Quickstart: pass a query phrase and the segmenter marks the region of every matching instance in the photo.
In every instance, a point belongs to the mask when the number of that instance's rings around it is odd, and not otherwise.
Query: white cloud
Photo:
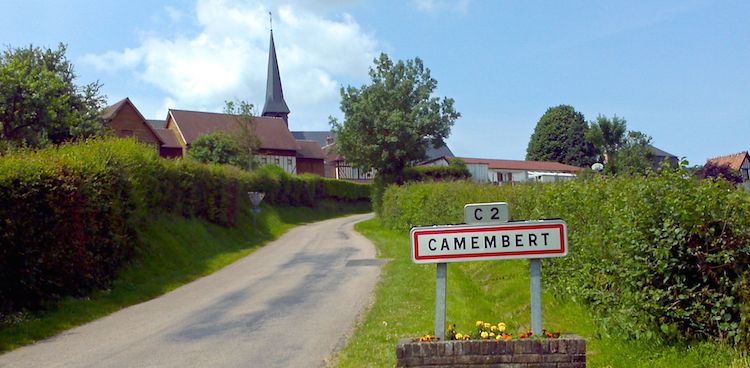
[[[327,17],[315,13],[312,6],[283,5],[275,9],[256,1],[228,0],[198,0],[195,10],[196,28],[191,36],[167,37],[146,35],[136,48],[85,56],[83,61],[104,72],[132,72],[137,79],[163,91],[162,106],[166,108],[220,110],[224,100],[238,98],[254,103],[261,111],[265,96],[269,34],[268,11],[274,12],[274,36],[285,98],[292,111],[290,121],[293,129],[326,129],[327,115],[338,114],[340,79],[365,79],[370,65],[377,52],[378,45],[373,35],[366,33],[352,17],[346,14]],[[168,13],[183,16],[183,11],[165,9]],[[321,1],[321,7],[327,7],[330,1]],[[166,109],[156,115],[165,117]]]
[[[441,12],[457,12],[461,14],[467,14],[470,0],[412,0],[415,7],[420,11],[425,13],[434,14]]]

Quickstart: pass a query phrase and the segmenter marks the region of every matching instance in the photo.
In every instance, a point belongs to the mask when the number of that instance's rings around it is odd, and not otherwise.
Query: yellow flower
[[[487,332],[482,332],[481,334],[481,338],[483,339],[487,339],[489,335]]]
[[[467,334],[463,336],[463,340],[470,340],[471,336]]]
[[[489,332],[489,337],[492,338],[496,336],[496,334],[491,332],[490,334]]]
[[[457,333],[455,336],[456,340],[461,340],[463,339],[463,335],[461,333]]]
[[[498,335],[494,338],[499,341],[500,339],[501,341],[503,337],[500,335]]]
[[[497,327],[493,325],[492,325],[490,329],[493,333],[494,332],[497,331]]]
[[[499,323],[497,328],[499,332],[504,332],[506,329],[506,325],[503,323]]]
[[[476,327],[481,327],[483,325],[483,321],[480,320],[476,322]]]
[[[491,324],[486,322],[483,324],[484,328],[485,329],[490,329],[491,325]]]

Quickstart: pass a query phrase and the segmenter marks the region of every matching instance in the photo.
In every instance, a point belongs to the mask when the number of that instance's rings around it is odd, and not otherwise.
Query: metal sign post
[[[541,289],[540,276],[541,260],[532,258],[530,260],[530,283],[531,305],[531,330],[534,335],[541,335],[542,331],[541,302]]]
[[[251,202],[252,207],[251,211],[253,215],[253,230],[256,231],[256,218],[258,213],[260,213],[260,204],[266,194],[262,192],[248,192]]]
[[[541,299],[541,258],[562,257],[567,255],[568,249],[566,223],[561,220],[525,221],[509,222],[507,203],[501,202],[464,205],[465,224],[459,225],[431,226],[415,227],[411,229],[410,236],[412,259],[416,264],[436,263],[436,283],[435,336],[444,340],[446,315],[447,273],[447,263],[454,262],[512,259],[530,259],[531,326],[533,334],[542,334]]]
[[[447,284],[447,263],[437,263],[436,274],[436,293],[435,326],[435,335],[439,340],[444,340],[446,321],[446,306]]]

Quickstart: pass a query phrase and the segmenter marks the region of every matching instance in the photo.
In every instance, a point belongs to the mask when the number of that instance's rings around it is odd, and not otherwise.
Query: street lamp
[[[260,209],[259,206],[265,195],[265,193],[261,192],[248,192],[252,206],[253,222],[253,230],[257,229],[256,228],[256,218],[258,213],[260,213]]]

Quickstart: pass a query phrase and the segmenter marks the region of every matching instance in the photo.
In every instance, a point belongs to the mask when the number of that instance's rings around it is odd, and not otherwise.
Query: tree
[[[371,83],[357,88],[351,86],[341,89],[341,108],[345,116],[343,124],[333,117],[330,122],[337,137],[337,150],[351,165],[367,171],[373,168],[377,170],[379,178],[387,182],[400,182],[405,168],[424,159],[429,145],[439,146],[444,144],[444,140],[450,133],[450,129],[460,114],[453,109],[454,100],[446,97],[440,98],[432,96],[437,86],[437,81],[430,76],[430,70],[425,68],[421,59],[393,62],[384,52],[376,59],[369,72]]]
[[[592,144],[599,154],[605,156],[598,159],[609,164],[614,164],[618,150],[625,144],[626,138],[626,120],[615,115],[610,119],[603,115],[599,115],[595,122],[590,123],[589,129],[587,130],[586,139]]]
[[[641,175],[645,174],[652,169],[650,145],[651,141],[651,137],[639,131],[628,131],[627,136],[622,145],[617,152],[617,162],[612,172],[618,174]]]
[[[728,165],[717,165],[716,163],[709,161],[700,169],[696,170],[695,175],[703,179],[713,178],[714,179],[723,179],[735,185],[742,183],[743,179],[739,171],[734,170]]]
[[[218,131],[212,133],[206,134],[199,137],[192,143],[190,150],[188,150],[188,157],[203,163],[229,164],[244,168],[248,165],[248,152],[240,145],[236,136],[225,132]]]
[[[569,105],[560,105],[548,109],[538,122],[528,144],[526,159],[540,161],[552,161],[582,167],[589,167],[594,161],[595,152],[593,147],[586,139],[587,125],[582,114]]]
[[[236,117],[237,129],[238,134],[234,137],[236,142],[243,151],[243,164],[239,166],[251,171],[255,163],[254,156],[260,146],[260,141],[254,129],[253,118],[256,114],[254,105],[243,100],[235,100],[233,101],[225,101],[224,113]]]
[[[79,87],[74,83],[76,78],[72,65],[65,56],[66,48],[65,44],[60,44],[56,50],[32,47],[13,49],[9,48],[0,55],[0,139],[16,145],[42,146],[49,142],[57,144],[63,142],[107,133],[108,129],[100,119],[99,114],[107,99],[100,94],[101,85],[97,82]]]

